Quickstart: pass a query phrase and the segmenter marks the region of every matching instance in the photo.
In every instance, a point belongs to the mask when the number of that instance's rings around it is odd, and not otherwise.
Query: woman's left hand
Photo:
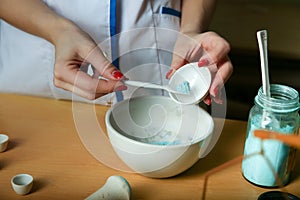
[[[214,32],[205,32],[200,34],[184,34],[179,35],[175,45],[171,67],[170,71],[166,74],[166,78],[169,79],[177,69],[188,63],[193,62],[198,62],[199,67],[207,66],[210,70],[212,74],[213,79],[209,90],[209,94],[204,101],[207,105],[211,105],[211,97],[217,103],[222,104],[221,90],[224,86],[224,83],[228,80],[231,75],[233,71],[233,66],[228,56],[230,50],[230,46],[228,42],[223,38]]]

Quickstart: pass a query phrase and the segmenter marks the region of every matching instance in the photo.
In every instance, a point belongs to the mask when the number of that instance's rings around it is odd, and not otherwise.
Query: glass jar
[[[242,171],[243,175],[248,181],[260,186],[269,187],[283,186],[288,183],[290,174],[294,166],[296,149],[284,144],[277,140],[265,139],[267,140],[261,140],[253,135],[254,130],[259,129],[265,129],[285,134],[298,134],[300,117],[298,112],[300,107],[299,100],[299,93],[294,89],[285,85],[272,84],[270,87],[270,91],[271,97],[267,97],[263,92],[263,88],[260,88],[254,102],[256,104],[250,109],[244,151],[244,158],[242,162]]]

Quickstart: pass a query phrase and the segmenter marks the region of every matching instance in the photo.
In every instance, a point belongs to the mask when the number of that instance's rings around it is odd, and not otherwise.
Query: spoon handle
[[[131,86],[140,87],[146,88],[159,89],[166,89],[163,86],[155,84],[144,82],[137,81],[125,80],[124,83]]]
[[[173,90],[167,86],[161,85],[159,85],[152,83],[137,81],[124,80],[123,82],[127,85],[134,86],[134,87],[138,87],[154,89],[158,89],[165,90],[172,93],[177,94],[185,94],[185,93],[175,90]]]
[[[257,32],[257,37],[259,48],[261,64],[262,81],[263,85],[263,91],[266,96],[270,97],[270,84],[269,80],[268,61],[268,53],[267,36],[267,32],[266,30],[262,30]]]
[[[179,91],[173,90],[171,89],[167,86],[160,85],[151,83],[138,81],[124,80],[124,83],[127,85],[138,87],[148,88],[153,89],[160,89],[167,90],[169,92],[177,94],[185,94]]]

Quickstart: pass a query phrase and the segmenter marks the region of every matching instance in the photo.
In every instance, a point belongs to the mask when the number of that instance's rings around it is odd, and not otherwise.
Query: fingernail
[[[112,73],[113,77],[119,80],[123,78],[124,76],[120,71],[116,70],[115,69]]]
[[[208,95],[208,97],[206,97],[203,101],[206,105],[210,106],[211,104],[211,99]]]
[[[198,63],[199,68],[200,67],[207,66],[209,63],[210,62],[206,59],[201,59]]]
[[[119,85],[121,86],[116,87],[114,91],[122,91],[127,90],[127,86],[123,85]]]
[[[220,98],[214,98],[214,102],[216,102],[218,104],[223,104],[223,100]]]
[[[170,78],[173,74],[175,72],[175,68],[174,70],[173,68],[169,70],[166,75],[166,79],[170,79]]]
[[[211,94],[214,98],[215,97],[218,95],[219,91],[219,87],[215,87],[213,90],[213,93]]]

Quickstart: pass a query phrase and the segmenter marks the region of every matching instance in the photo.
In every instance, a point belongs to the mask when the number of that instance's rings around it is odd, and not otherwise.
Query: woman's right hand
[[[24,1],[14,0],[0,0],[0,18],[20,29],[31,34],[38,36],[45,39],[55,45],[55,50],[54,84],[58,87],[75,93],[78,95],[88,99],[95,99],[105,94],[118,90],[122,90],[126,88],[119,80],[123,79],[123,74],[108,61],[94,42],[89,36],[73,23],[54,12],[42,1],[38,0],[28,0]],[[95,75],[100,75],[106,78],[108,80],[99,80],[97,76],[91,76],[79,69],[82,64],[87,64],[89,63],[94,67]]]
[[[67,26],[52,38],[52,42],[55,46],[55,56],[54,79],[54,86],[73,92],[78,95],[91,100],[98,98],[106,94],[114,91],[118,91],[126,89],[126,86],[119,81],[125,76],[112,64],[106,59],[101,50],[89,36],[74,24],[68,22]],[[91,64],[94,68],[94,76],[91,76],[80,69],[82,65],[86,65]],[[100,76],[106,78],[106,80],[97,78]]]

